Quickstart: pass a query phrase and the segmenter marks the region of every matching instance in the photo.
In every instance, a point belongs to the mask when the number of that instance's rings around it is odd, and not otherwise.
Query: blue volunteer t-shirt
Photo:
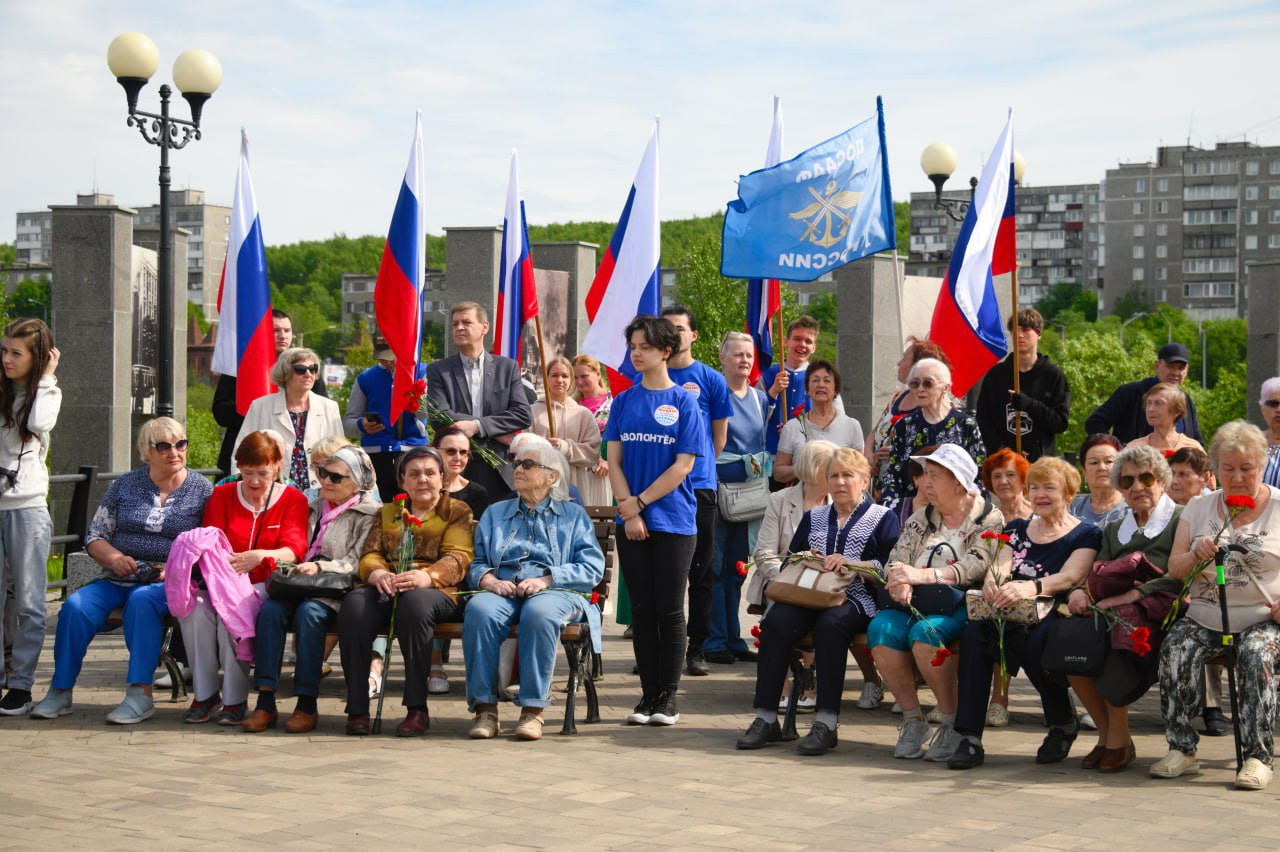
[[[650,485],[675,461],[678,454],[700,454],[703,446],[702,426],[698,406],[692,396],[678,385],[664,390],[652,391],[637,383],[614,399],[603,438],[606,442],[619,441],[622,445],[622,472],[634,496]],[[685,477],[672,493],[646,505],[641,514],[651,531],[688,535],[696,535],[696,508],[692,477]]]
[[[803,405],[806,412],[810,409],[812,404],[805,390],[805,381],[807,369],[797,370],[789,370],[789,384],[784,393],[780,394],[780,398],[785,397],[785,408],[788,420],[792,418],[795,407]],[[778,400],[770,399],[770,416],[765,435],[765,448],[772,455],[776,455],[781,431],[784,422],[782,418],[783,406],[778,405]],[[781,368],[776,363],[766,368],[761,374],[758,386],[767,394]]]
[[[733,413],[728,385],[722,374],[695,360],[690,366],[678,369],[668,366],[668,373],[671,380],[691,394],[696,401],[701,414],[704,442],[690,477],[694,489],[717,489],[714,442],[711,427],[712,421],[731,417]],[[629,376],[634,383],[639,384],[639,375]]]

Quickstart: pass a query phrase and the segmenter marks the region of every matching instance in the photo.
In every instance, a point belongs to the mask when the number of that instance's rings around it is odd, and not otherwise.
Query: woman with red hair
[[[1026,489],[1026,478],[1030,465],[1026,458],[1014,452],[1009,447],[1002,447],[987,458],[981,466],[981,475],[984,486],[994,497],[1003,515],[1006,524],[1016,519],[1029,519],[1032,512],[1031,506],[1025,495]]]

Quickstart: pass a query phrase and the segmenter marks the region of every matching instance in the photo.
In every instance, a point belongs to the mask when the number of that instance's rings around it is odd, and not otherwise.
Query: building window
[[[1146,180],[1140,178],[1135,181],[1135,192],[1142,193],[1146,191]]]
[[[1144,203],[1140,201],[1135,201],[1137,202],[1133,202],[1133,215],[1143,215],[1145,211]]]
[[[1269,166],[1269,173],[1273,175],[1280,175],[1280,159],[1275,159],[1270,161]]]
[[[1163,266],[1157,266],[1155,272],[1155,276],[1156,280],[1161,281],[1167,280],[1167,268]]]
[[[1250,201],[1258,200],[1259,196],[1259,188],[1256,186],[1249,186],[1245,188],[1245,200]]]
[[[1272,224],[1280,224],[1280,209],[1273,209],[1269,211],[1269,222]],[[1255,210],[1250,212],[1256,212]]]
[[[1157,191],[1161,193],[1168,192],[1169,188],[1169,182],[1167,178],[1162,178],[1157,181]]]
[[[1167,258],[1167,244],[1160,244],[1156,246],[1155,255],[1158,258]]]
[[[1160,200],[1155,202],[1155,212],[1158,214],[1167,214],[1169,211],[1169,201]]]
[[[1168,225],[1165,223],[1158,223],[1156,226],[1156,235],[1162,237],[1167,236],[1168,232]]]
[[[1259,222],[1259,212],[1256,210],[1252,210],[1248,211],[1245,211],[1245,225],[1257,225]]]
[[[1245,249],[1250,251],[1257,250],[1258,244],[1258,239],[1256,235],[1247,235],[1245,238]]]
[[[1229,298],[1235,296],[1235,282],[1205,282],[1203,283],[1184,283],[1184,298]]]
[[[1246,164],[1245,173],[1249,176],[1255,176],[1259,174],[1259,163],[1256,161],[1248,161]]]
[[[1132,280],[1136,282],[1142,282],[1145,278],[1145,268],[1139,267],[1133,270]]]
[[[1145,224],[1140,223],[1133,226],[1133,237],[1138,238],[1145,236]]]
[[[1271,200],[1275,200],[1280,199],[1280,184],[1273,184],[1268,189],[1268,198]]]
[[[1280,234],[1272,234],[1268,236],[1268,249],[1280,249]]]
[[[1145,256],[1145,250],[1143,245],[1133,245],[1132,254],[1133,259],[1143,259]]]

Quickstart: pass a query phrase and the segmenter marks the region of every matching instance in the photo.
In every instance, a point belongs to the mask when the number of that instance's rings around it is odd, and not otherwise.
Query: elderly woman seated
[[[487,740],[501,733],[497,714],[499,650],[513,623],[518,622],[520,690],[515,702],[522,710],[514,732],[517,739],[536,740],[542,736],[543,711],[550,703],[551,680],[562,626],[575,621],[588,620],[597,652],[600,644],[600,610],[588,601],[594,588],[604,576],[604,557],[585,509],[568,500],[568,461],[548,441],[537,437],[522,440],[513,466],[516,496],[490,506],[475,533],[475,557],[468,572],[469,585],[478,590],[467,603],[463,628],[468,704],[475,714],[470,738]]]
[[[103,568],[103,578],[73,592],[59,612],[54,650],[55,670],[50,693],[31,710],[32,718],[50,719],[71,713],[73,689],[90,642],[106,626],[111,610],[123,606],[123,628],[130,656],[124,701],[107,715],[107,722],[133,725],[155,714],[150,682],[159,659],[168,609],[162,577],[172,542],[181,533],[199,527],[205,506],[213,490],[209,480],[188,470],[186,462],[188,440],[181,424],[165,416],[144,423],[138,434],[138,450],[146,466],[126,474],[110,484],[86,535],[86,550]]]
[[[994,551],[982,537],[983,533],[999,533],[1005,524],[1000,510],[973,485],[978,466],[963,448],[945,442],[921,460],[925,469],[923,486],[929,504],[909,517],[887,566],[887,591],[893,606],[878,611],[869,626],[867,641],[884,682],[901,706],[903,719],[894,757],[945,762],[954,752],[958,738],[954,729],[957,701],[956,660],[940,650],[958,639],[967,623],[963,589],[980,585],[989,569]],[[937,699],[941,723],[926,753],[924,744],[930,730],[921,708],[915,681],[917,668]],[[912,604],[925,617],[919,620],[906,606]]]
[[[1068,681],[1098,726],[1098,743],[1081,761],[1082,767],[1106,773],[1124,771],[1136,757],[1128,722],[1128,705],[1140,698],[1156,680],[1157,654],[1137,653],[1129,630],[1143,626],[1149,631],[1151,648],[1158,647],[1161,625],[1177,594],[1181,582],[1164,577],[1181,508],[1165,493],[1171,474],[1162,453],[1146,445],[1132,443],[1118,454],[1110,473],[1112,484],[1124,497],[1128,510],[1122,519],[1110,522],[1103,528],[1101,547],[1084,587],[1072,591],[1067,601],[1073,615],[1093,618],[1096,629],[1108,634],[1105,654],[1095,672],[1087,675],[1068,674]],[[1090,606],[1112,613],[1112,618],[1101,618]],[[1136,555],[1142,554],[1149,565],[1141,564]]]
[[[757,749],[781,739],[781,729],[777,721],[777,707],[795,643],[811,632],[816,655],[817,681],[817,714],[810,733],[797,744],[797,752],[806,755],[823,755],[838,745],[837,726],[850,643],[855,635],[864,631],[878,610],[872,586],[858,574],[849,584],[844,604],[820,610],[775,601],[762,622],[754,706],[757,715],[736,745],[741,749]],[[792,553],[811,552],[822,556],[822,569],[830,572],[852,562],[868,562],[882,568],[898,538],[899,524],[896,513],[871,501],[867,493],[871,468],[862,452],[842,446],[833,455],[826,473],[832,504],[805,511],[787,550]]]
[[[1244,762],[1234,781],[1237,789],[1264,789],[1272,778],[1276,667],[1280,659],[1280,512],[1280,489],[1262,483],[1268,443],[1260,429],[1244,421],[1232,421],[1218,428],[1208,453],[1222,489],[1191,500],[1180,515],[1169,560],[1169,574],[1177,579],[1192,577],[1187,613],[1169,629],[1160,652],[1159,673],[1162,706],[1169,752],[1149,769],[1152,777],[1171,778],[1201,771],[1196,756],[1198,737],[1190,723],[1202,700],[1201,670],[1204,662],[1222,652],[1224,628],[1235,636],[1236,670],[1240,708],[1238,723]],[[1225,567],[1225,586],[1217,585],[1213,564],[1221,546],[1228,548]],[[1224,626],[1220,595],[1226,593],[1227,622]]]
[[[287,733],[305,733],[315,729],[318,719],[317,701],[327,634],[337,620],[341,599],[317,596],[296,598],[270,598],[264,602],[256,620],[254,685],[258,692],[256,708],[241,724],[246,732],[260,732],[277,724],[276,696],[287,632],[296,633],[296,661],[293,692],[297,698],[295,710],[284,725]],[[375,497],[376,482],[372,463],[363,449],[347,444],[327,453],[314,470],[320,481],[319,492],[309,504],[308,529],[312,531],[311,542],[293,573],[305,576],[324,574],[353,575],[382,503]]]
[[[374,638],[393,623],[404,661],[406,718],[396,727],[396,736],[424,736],[428,731],[427,684],[435,624],[455,617],[458,611],[458,588],[473,557],[472,518],[470,507],[443,492],[444,461],[434,446],[414,446],[404,452],[397,465],[397,481],[405,493],[402,499],[384,506],[366,541],[358,571],[364,584],[345,596],[337,619],[342,664],[347,690],[347,735],[361,736],[371,734],[368,682]],[[403,564],[400,555],[406,531],[412,536],[412,551]]]
[[[1026,480],[1034,514],[1031,520],[1014,520],[1005,526],[1008,544],[1000,549],[983,585],[982,596],[992,607],[1006,611],[1023,601],[1041,595],[1064,596],[1085,578],[1100,546],[1100,529],[1071,515],[1067,509],[1080,484],[1080,474],[1063,460],[1044,456],[1031,465]],[[953,769],[971,769],[985,762],[982,741],[993,674],[992,662],[1004,662],[1010,674],[1022,667],[1039,694],[1049,732],[1036,754],[1036,763],[1047,764],[1064,761],[1080,727],[1066,685],[1048,677],[1041,664],[1046,639],[1057,615],[1053,610],[1042,621],[1028,625],[1007,622],[1001,632],[991,620],[971,621],[963,633],[960,651],[958,709],[954,728],[961,738],[947,765]]]

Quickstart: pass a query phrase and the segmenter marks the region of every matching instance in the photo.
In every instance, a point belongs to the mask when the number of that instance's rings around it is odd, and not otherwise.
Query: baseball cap
[[[373,356],[375,360],[395,360],[395,354],[385,339],[381,337],[375,337],[373,341]]]
[[[1189,362],[1189,351],[1183,344],[1175,342],[1171,342],[1160,348],[1158,355],[1159,360],[1169,363],[1181,362],[1185,364]]]
[[[930,454],[909,457],[924,466],[926,462],[932,462],[944,467],[952,473],[961,485],[965,487],[970,494],[978,494],[979,490],[975,482],[978,474],[978,466],[968,452],[958,445],[951,443],[942,443]]]

